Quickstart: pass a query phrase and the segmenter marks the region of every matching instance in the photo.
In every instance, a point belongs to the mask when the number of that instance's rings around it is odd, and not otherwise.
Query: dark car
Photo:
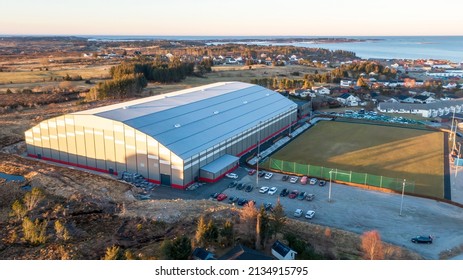
[[[228,186],[228,188],[233,188],[237,186],[238,184],[238,182],[236,181],[232,181],[234,182],[230,182]]]
[[[297,195],[297,199],[300,200],[301,200],[305,199],[306,193],[303,191],[301,192]]]
[[[326,185],[326,181],[322,180],[319,181],[319,186],[323,187],[324,186]]]
[[[212,193],[210,196],[211,198],[216,199],[217,199],[217,198],[219,195],[219,193],[215,192],[217,193]]]
[[[241,190],[245,188],[245,184],[241,183],[239,183],[236,187],[236,189]]]
[[[248,203],[248,200],[244,198],[240,198],[237,202],[237,203],[239,206],[243,206],[243,205]]]
[[[253,186],[249,184],[248,184],[245,189],[246,192],[251,192],[253,190]]]
[[[273,209],[273,207],[272,203],[268,202],[265,202],[263,205],[264,209],[267,211],[272,211]]]
[[[431,244],[433,240],[433,238],[429,235],[430,236],[420,235],[415,237],[414,237],[410,240],[414,243],[424,243]]]
[[[286,188],[284,188],[280,193],[280,197],[284,197],[288,195],[289,193],[288,189]]]
[[[293,199],[297,197],[299,193],[299,192],[300,191],[294,190],[290,192],[288,196],[290,199]]]
[[[288,175],[284,175],[282,178],[282,181],[286,181],[290,178],[289,177]]]
[[[239,198],[235,196],[230,196],[232,197],[229,197],[228,201],[230,204],[235,203],[237,202]]]
[[[259,171],[258,176],[260,177],[264,177],[266,173],[267,172],[262,171]]]

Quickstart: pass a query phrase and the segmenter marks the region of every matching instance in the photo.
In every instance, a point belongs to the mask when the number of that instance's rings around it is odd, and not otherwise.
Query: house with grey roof
[[[398,103],[380,102],[377,107],[380,112],[387,113],[399,113],[418,114],[428,118],[442,116],[446,115],[453,112],[458,113],[462,112],[463,108],[463,98],[459,98],[461,99],[457,99],[442,101],[438,101],[430,103],[419,104],[403,103]]]

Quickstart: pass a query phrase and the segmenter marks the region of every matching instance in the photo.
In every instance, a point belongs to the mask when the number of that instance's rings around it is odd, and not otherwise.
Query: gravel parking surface
[[[292,185],[289,180],[285,182],[281,180],[283,175],[275,173],[270,180],[259,178],[259,186],[277,187],[278,191],[273,195],[261,194],[256,186],[256,175],[248,176],[246,168],[240,168],[235,171],[239,176],[238,182],[252,184],[255,188],[250,192],[228,187],[229,183],[235,180],[225,178],[214,184],[206,184],[193,191],[183,191],[165,187],[155,188],[150,197],[154,199],[170,199],[174,198],[191,199],[208,199],[211,193],[222,192],[229,196],[236,196],[256,201],[257,207],[268,201],[275,205],[279,197],[288,217],[353,232],[360,234],[373,229],[380,231],[382,240],[396,245],[405,247],[418,253],[427,259],[439,259],[439,254],[457,247],[463,244],[463,209],[453,205],[429,199],[408,196],[404,196],[401,216],[400,211],[402,198],[400,194],[392,194],[362,189],[333,183],[331,187],[331,202],[328,202],[329,182],[323,187],[316,185],[301,185],[299,181]],[[292,199],[279,196],[280,191],[284,188],[312,193],[316,196],[312,201]],[[452,172],[452,198],[463,198],[463,169],[461,169],[456,181]],[[433,235],[433,244],[415,244],[410,241],[415,235]],[[310,220],[303,217],[296,218],[293,215],[296,209],[302,209],[304,214],[309,210],[315,210],[315,216]],[[463,255],[459,255],[453,259],[463,259]],[[223,203],[229,203],[227,198]]]
[[[379,231],[383,240],[409,249],[417,252],[427,259],[438,259],[440,253],[463,244],[463,209],[449,204],[416,197],[404,196],[402,207],[402,215],[400,215],[402,196],[398,194],[392,194],[366,190],[333,183],[331,187],[331,202],[328,202],[329,182],[323,187],[316,185],[301,185],[299,180],[295,185],[281,180],[282,174],[275,174],[269,181],[259,177],[259,186],[279,187],[276,195],[262,194],[256,186],[256,175],[248,176],[244,169],[238,173],[245,176],[240,176],[239,182],[255,185],[253,191],[249,192],[226,187],[232,179],[224,179],[220,190],[229,196],[236,196],[245,198],[249,200],[255,200],[258,207],[265,202],[276,203],[278,198],[284,207],[288,216],[292,218],[295,210],[299,208],[305,213],[309,210],[315,210],[315,216],[309,222],[359,233],[375,229]],[[279,196],[280,191],[284,188],[312,193],[316,198],[312,201],[292,199]],[[431,235],[434,239],[433,244],[414,244],[409,240],[416,235]],[[303,215],[299,220],[306,220]],[[229,203],[226,199],[223,203]]]

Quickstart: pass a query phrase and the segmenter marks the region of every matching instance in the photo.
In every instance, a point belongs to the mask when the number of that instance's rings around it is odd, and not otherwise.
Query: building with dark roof
[[[219,260],[271,260],[275,259],[271,257],[264,254],[260,252],[249,248],[243,245],[239,244],[238,244],[218,259]]]
[[[297,254],[298,253],[283,243],[278,240],[272,245],[272,255],[276,257],[277,259],[282,260],[294,260]]]
[[[68,114],[43,121],[29,130],[25,132],[28,155],[34,157],[108,173],[117,174],[126,171],[140,174],[152,182],[183,189],[195,181],[215,182],[237,166],[239,157],[257,146],[257,141],[264,142],[283,131],[293,122],[297,121],[297,105],[278,93],[259,86],[240,82],[226,82],[213,84],[135,100],[89,110]]]

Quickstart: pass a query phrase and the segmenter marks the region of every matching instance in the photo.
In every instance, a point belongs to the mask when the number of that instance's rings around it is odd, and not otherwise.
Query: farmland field
[[[387,126],[326,121],[321,121],[272,156],[272,158],[304,164],[308,164],[357,172],[402,179],[415,182],[414,193],[442,198],[444,191],[444,136],[442,132],[403,128]]]

